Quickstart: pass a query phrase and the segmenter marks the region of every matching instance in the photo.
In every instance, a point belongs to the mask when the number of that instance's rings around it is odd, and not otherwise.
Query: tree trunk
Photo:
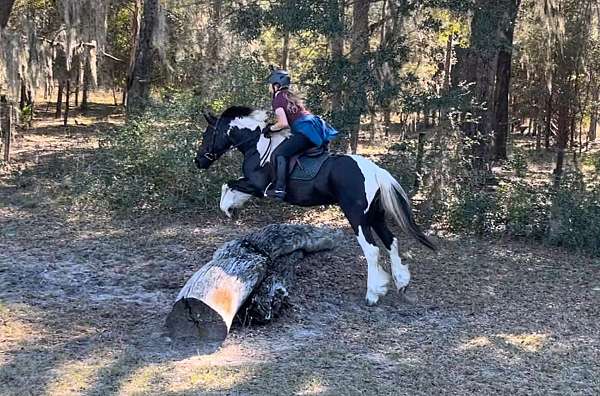
[[[143,107],[149,98],[150,84],[154,54],[154,50],[152,44],[152,39],[154,28],[157,23],[159,2],[158,0],[150,0],[144,1],[142,6],[142,0],[135,0],[135,11],[132,20],[133,30],[132,28],[133,39],[132,52],[130,60],[130,68],[128,76],[128,81],[126,89],[126,104],[128,111],[138,107]],[[142,8],[143,10],[143,22],[142,19]]]
[[[83,77],[82,82],[83,88],[81,105],[80,108],[83,113],[87,112],[89,108],[89,89],[91,84],[90,77],[91,72],[89,62],[88,64],[87,60],[83,70]]]
[[[569,104],[566,93],[559,98],[558,121],[557,152],[556,165],[554,172],[554,186],[558,188],[563,172],[565,152],[569,137]]]
[[[63,95],[64,83],[63,81],[59,81],[56,106],[55,118],[60,118],[62,114],[62,99]]]
[[[447,41],[445,58],[444,67],[444,80],[443,87],[444,93],[448,93],[450,88],[451,78],[450,73],[451,75],[451,70],[453,46],[454,34],[450,34]]]
[[[476,122],[466,122],[463,127],[464,134],[471,140],[471,148],[472,166],[476,173],[485,173],[489,162],[490,146],[489,136],[493,128],[493,119],[494,87],[496,76],[498,48],[495,40],[497,36],[505,0],[501,3],[490,0],[476,0],[475,10],[471,23],[471,40],[469,48],[457,50],[458,60],[453,78],[454,84],[463,81],[474,83],[471,93],[476,105],[474,112]]]
[[[87,112],[89,108],[89,100],[88,102],[89,94],[89,89],[87,84],[84,84],[83,88],[82,99],[80,108],[83,113]]]
[[[68,124],[68,120],[70,107],[70,80],[66,80],[65,91],[65,103],[64,120],[64,124],[65,128]]]
[[[509,94],[511,77],[512,55],[512,51],[514,32],[514,27],[520,3],[520,0],[510,0],[507,7],[504,11],[504,15],[503,22],[499,30],[499,41],[501,46],[498,54],[496,76],[494,115],[494,153],[495,159],[504,160],[507,158],[507,142],[509,131]]]
[[[569,131],[570,141],[569,145],[572,150],[575,146],[576,126],[576,117],[574,113],[570,118],[570,122]]]
[[[113,102],[115,107],[118,106],[116,91],[115,87],[116,86],[112,85],[112,90]]]
[[[370,126],[369,124],[370,132],[370,136],[369,138],[370,144],[373,144],[375,139],[376,125],[376,113],[373,108],[369,108],[370,120]]]
[[[351,138],[350,144],[352,153],[356,154],[358,145],[361,115],[367,110],[367,101],[365,87],[365,83],[368,71],[368,65],[367,52],[369,48],[369,16],[370,0],[355,0],[353,7],[352,41],[351,46],[350,61],[352,72],[352,77],[349,90],[346,94],[347,106],[346,116],[348,120],[348,126]]]
[[[83,76],[85,67],[85,63],[84,65],[79,67],[76,80],[75,95],[75,107],[79,107],[79,99],[80,87],[82,84]]]
[[[4,29],[7,26],[13,6],[14,6],[15,0],[0,0],[0,30]]]
[[[537,121],[534,125],[536,136],[536,152],[538,152],[538,154],[541,150],[541,134],[542,136],[541,130],[541,126]]]
[[[172,310],[166,320],[166,327],[171,337],[187,340],[192,339],[219,345],[224,341],[236,317],[243,323],[268,323],[278,316],[287,304],[290,288],[295,276],[295,267],[305,254],[332,249],[334,245],[331,235],[320,229],[308,226],[290,225],[270,225],[262,229],[222,245],[215,253],[212,259],[193,275],[180,292]]]
[[[552,134],[552,130],[553,108],[553,91],[551,90],[548,95],[547,105],[546,112],[546,116],[545,139],[545,149],[549,151],[550,145],[550,138]]]
[[[211,0],[210,15],[210,24],[208,30],[208,74],[217,74],[220,56],[221,44],[221,39],[218,27],[222,25],[222,0]]]
[[[12,104],[7,101],[6,95],[0,95],[0,130],[1,146],[4,151],[3,159],[5,163],[10,163],[10,155],[14,126],[14,114]]]
[[[387,106],[383,108],[384,122],[383,120],[385,135],[385,137],[389,137],[389,133],[391,124],[391,112],[390,108]]]
[[[589,126],[588,137],[589,141],[595,141],[597,137],[598,114],[598,113],[599,112],[595,111],[594,111],[591,117],[590,128]]]
[[[21,79],[20,89],[20,93],[19,110],[23,111],[27,101],[27,91],[24,79]]]
[[[498,160],[505,160],[507,157],[507,139],[509,131],[509,93],[511,73],[511,63],[512,57],[511,50],[501,50],[498,56],[498,60],[496,78],[496,97],[494,109],[494,157]]]
[[[341,0],[332,2],[334,9],[332,10],[333,18],[333,28],[330,39],[331,55],[331,61],[336,66],[333,73],[330,77],[331,107],[331,112],[332,124],[340,129],[340,135],[332,142],[332,148],[345,153],[347,151],[349,144],[345,123],[343,111],[343,66],[344,56],[343,52],[344,46],[344,37],[343,33],[344,29],[343,23],[344,7],[344,2]]]
[[[424,153],[426,132],[420,132],[418,136],[418,140],[417,153],[415,173],[414,186],[415,192],[418,191],[421,184],[422,176],[422,172]]]
[[[290,33],[287,31],[283,33],[283,43],[282,47],[281,66],[282,69],[287,69],[288,67],[289,54],[290,46]]]
[[[600,87],[595,87],[592,93],[592,101],[594,104],[591,111],[591,115],[590,124],[587,136],[587,141],[595,141],[597,137],[597,127],[599,119],[598,103],[600,100]]]

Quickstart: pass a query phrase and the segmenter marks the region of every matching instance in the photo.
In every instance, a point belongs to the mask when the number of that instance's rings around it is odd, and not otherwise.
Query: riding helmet
[[[291,79],[288,72],[285,70],[280,69],[278,70],[272,70],[270,75],[269,77],[269,81],[270,85],[277,84],[282,88],[291,86]]]

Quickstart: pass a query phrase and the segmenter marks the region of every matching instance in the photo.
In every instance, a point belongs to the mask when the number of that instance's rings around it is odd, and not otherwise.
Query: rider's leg
[[[267,195],[280,199],[284,199],[286,194],[287,177],[288,169],[288,159],[292,156],[300,153],[314,146],[314,145],[308,138],[301,134],[294,134],[287,139],[274,151],[273,158],[275,159],[276,175],[275,187],[273,191],[267,192]]]

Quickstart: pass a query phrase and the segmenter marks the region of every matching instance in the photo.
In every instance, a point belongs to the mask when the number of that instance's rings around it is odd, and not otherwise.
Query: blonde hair
[[[302,98],[287,88],[283,88],[287,93],[287,97],[288,101],[287,110],[291,113],[296,113],[299,109],[300,108],[305,108],[304,101]]]

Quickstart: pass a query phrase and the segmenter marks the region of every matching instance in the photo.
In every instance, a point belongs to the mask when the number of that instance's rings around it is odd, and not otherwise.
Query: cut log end
[[[260,323],[268,323],[281,314],[289,304],[289,290],[294,281],[296,264],[304,258],[305,254],[332,249],[334,245],[334,240],[329,232],[309,226],[287,225],[270,225],[243,237],[226,243],[215,252],[211,261],[207,263],[190,278],[179,294],[176,302],[166,321],[166,332],[175,340],[188,340],[193,339],[203,344],[223,344],[235,317],[243,324]]]
[[[167,333],[171,338],[180,340],[185,339],[192,339],[199,340],[206,343],[222,343],[228,335],[228,329],[227,325],[219,313],[211,308],[203,302],[199,300],[191,298],[184,298],[176,302],[171,312],[168,316],[166,322]]]

